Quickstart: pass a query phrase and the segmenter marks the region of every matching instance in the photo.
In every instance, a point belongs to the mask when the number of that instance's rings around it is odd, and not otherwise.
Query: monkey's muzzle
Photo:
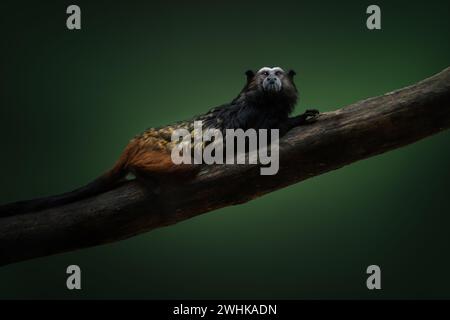
[[[263,90],[269,92],[277,92],[281,91],[282,87],[282,85],[281,80],[277,77],[269,77],[265,78],[262,85],[263,85]]]

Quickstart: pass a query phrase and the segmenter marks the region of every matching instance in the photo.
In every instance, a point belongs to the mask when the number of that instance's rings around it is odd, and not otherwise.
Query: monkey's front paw
[[[317,121],[318,118],[320,113],[317,109],[307,109],[305,112],[305,121],[309,123],[311,123]]]

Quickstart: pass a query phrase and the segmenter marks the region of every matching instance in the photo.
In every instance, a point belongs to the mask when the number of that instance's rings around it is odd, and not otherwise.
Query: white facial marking
[[[269,67],[265,67],[261,68],[258,72],[259,73],[264,72],[266,71],[270,73],[268,74],[273,74],[278,71],[284,72],[284,70],[282,68],[278,67],[271,68]]]
[[[280,72],[284,74],[283,68],[277,67],[269,68],[271,67],[262,67],[257,73],[264,76],[262,80],[262,86],[265,91],[272,92],[278,92],[282,90],[282,83],[279,77]]]

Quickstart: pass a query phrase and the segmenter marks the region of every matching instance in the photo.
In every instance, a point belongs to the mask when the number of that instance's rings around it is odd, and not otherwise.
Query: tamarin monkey
[[[246,72],[247,80],[245,85],[237,97],[228,103],[212,109],[206,113],[189,120],[178,122],[168,126],[148,129],[130,141],[116,163],[113,168],[85,186],[70,192],[59,195],[8,204],[0,206],[0,216],[7,216],[34,212],[48,208],[62,205],[95,195],[112,189],[125,180],[127,174],[131,173],[139,180],[151,180],[161,182],[195,176],[199,165],[174,164],[171,157],[171,151],[177,142],[171,140],[172,131],[182,128],[192,132],[194,128],[194,121],[202,121],[203,127],[222,130],[231,129],[278,129],[280,137],[292,128],[304,124],[314,122],[320,113],[316,110],[308,110],[299,116],[289,117],[293,110],[298,99],[298,92],[293,80],[295,72],[291,70],[286,73],[281,67],[264,67],[255,73],[250,70]]]

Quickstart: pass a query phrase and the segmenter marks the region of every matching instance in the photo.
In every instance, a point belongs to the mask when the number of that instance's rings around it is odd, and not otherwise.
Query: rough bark
[[[276,176],[261,176],[258,165],[222,165],[208,166],[193,180],[166,188],[158,193],[148,190],[136,182],[129,182],[118,188],[95,197],[60,207],[34,213],[0,218],[0,265],[120,240],[160,227],[169,225],[221,207],[243,203],[272,191],[343,166],[414,142],[450,127],[450,67],[443,71],[414,85],[380,96],[361,101],[332,112],[322,113],[316,123],[291,130],[280,142],[280,169]]]

